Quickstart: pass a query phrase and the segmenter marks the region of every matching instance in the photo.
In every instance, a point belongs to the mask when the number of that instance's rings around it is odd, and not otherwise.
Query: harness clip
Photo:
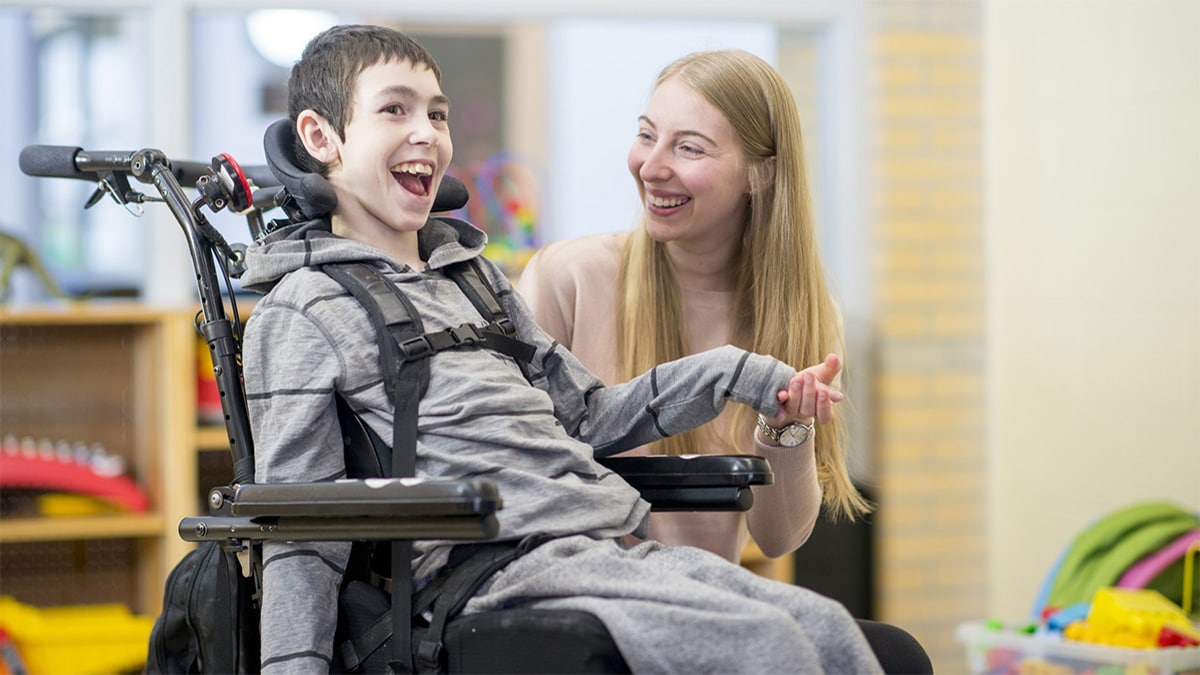
[[[398,345],[408,361],[422,358],[432,355],[434,351],[433,347],[424,334],[404,341]]]
[[[455,328],[451,328],[446,331],[454,342],[455,346],[462,345],[471,345],[483,342],[483,338],[479,331],[474,325],[465,323]]]

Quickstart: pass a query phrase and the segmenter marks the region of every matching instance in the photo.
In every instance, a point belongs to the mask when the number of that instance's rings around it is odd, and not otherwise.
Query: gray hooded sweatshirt
[[[858,672],[875,662],[844,608],[813,593],[763,580],[722,559],[685,546],[677,551],[651,543],[626,551],[614,539],[633,532],[644,533],[649,507],[633,488],[594,460],[696,427],[716,417],[728,399],[769,414],[777,412],[776,391],[785,387],[795,369],[770,357],[727,346],[664,364],[626,383],[607,387],[541,330],[500,269],[480,256],[487,235],[460,220],[432,218],[419,233],[420,254],[427,268],[415,271],[368,244],[332,235],[327,219],[293,225],[248,248],[243,287],[266,294],[247,321],[243,349],[245,383],[255,445],[257,483],[331,480],[346,476],[334,395],[337,391],[382,439],[392,440],[393,407],[385,392],[374,330],[359,302],[317,267],[332,262],[370,262],[409,297],[429,332],[485,320],[443,270],[449,264],[476,258],[522,340],[537,348],[528,379],[514,359],[484,348],[452,349],[431,356],[429,384],[418,410],[417,475],[437,480],[486,478],[496,483],[503,501],[498,539],[511,540],[538,533],[560,537],[520,559],[525,575],[503,572],[473,600],[467,612],[521,604],[551,606],[565,593],[586,595],[635,671],[762,670],[753,658],[729,661],[730,645],[746,648],[746,636],[727,630],[734,611],[724,604],[688,617],[716,629],[711,646],[698,639],[705,632],[671,625],[682,601],[686,614],[714,598],[713,588],[686,589],[684,579],[701,571],[744,598],[759,587],[770,597],[766,606],[742,608],[752,625],[789,624],[783,635],[800,646],[764,663],[807,673],[852,664]],[[351,546],[349,542],[265,543],[264,594],[261,618],[263,672],[315,672],[328,670],[336,621],[336,598]],[[415,577],[427,577],[445,563],[452,541],[416,542]],[[812,630],[780,618],[780,597],[804,594],[783,603],[782,614],[803,615],[833,628],[837,648],[813,647]],[[628,594],[636,607],[648,601],[635,587],[650,584],[667,614],[621,606],[617,599]],[[644,638],[665,627],[684,643],[647,648]],[[755,642],[782,637],[757,628]],[[635,560],[628,580],[618,572]],[[689,600],[677,600],[674,587]]]

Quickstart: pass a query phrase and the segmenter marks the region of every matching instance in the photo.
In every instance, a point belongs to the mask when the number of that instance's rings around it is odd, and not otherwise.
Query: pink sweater
[[[619,381],[616,349],[615,306],[616,279],[625,234],[610,234],[585,237],[549,244],[535,254],[524,269],[518,287],[540,324],[551,336],[574,353],[593,372],[608,384]],[[684,544],[702,547],[737,563],[750,536],[769,558],[791,553],[808,539],[820,510],[821,492],[816,473],[813,440],[793,449],[764,445],[748,432],[739,452],[764,456],[769,462],[776,478],[772,486],[754,487],[755,503],[749,512],[652,513],[650,538],[670,544]],[[687,342],[697,353],[729,342],[729,321],[732,293],[684,289]],[[730,406],[713,423],[720,433],[732,422]],[[728,452],[716,447],[700,450],[707,453]],[[647,445],[628,454],[648,454]],[[801,368],[811,364],[792,364]]]

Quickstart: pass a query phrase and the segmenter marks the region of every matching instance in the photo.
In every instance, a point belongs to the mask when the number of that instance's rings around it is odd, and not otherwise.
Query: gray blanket
[[[626,550],[615,541],[576,536],[549,541],[506,566],[465,606],[467,614],[514,606],[548,609],[575,609],[590,612],[604,623],[634,673],[814,673],[863,674],[882,672],[851,614],[840,604],[806,589],[768,580],[707,551],[690,547],[668,547],[651,541]]]

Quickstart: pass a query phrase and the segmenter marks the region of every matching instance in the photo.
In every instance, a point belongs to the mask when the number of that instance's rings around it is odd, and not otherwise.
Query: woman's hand
[[[816,422],[827,423],[833,420],[833,405],[843,400],[844,394],[832,386],[841,370],[840,356],[831,352],[826,357],[823,363],[798,371],[791,379],[787,388],[779,391],[776,396],[780,404],[780,412],[769,422],[772,427],[781,427],[798,421],[807,426]]]

